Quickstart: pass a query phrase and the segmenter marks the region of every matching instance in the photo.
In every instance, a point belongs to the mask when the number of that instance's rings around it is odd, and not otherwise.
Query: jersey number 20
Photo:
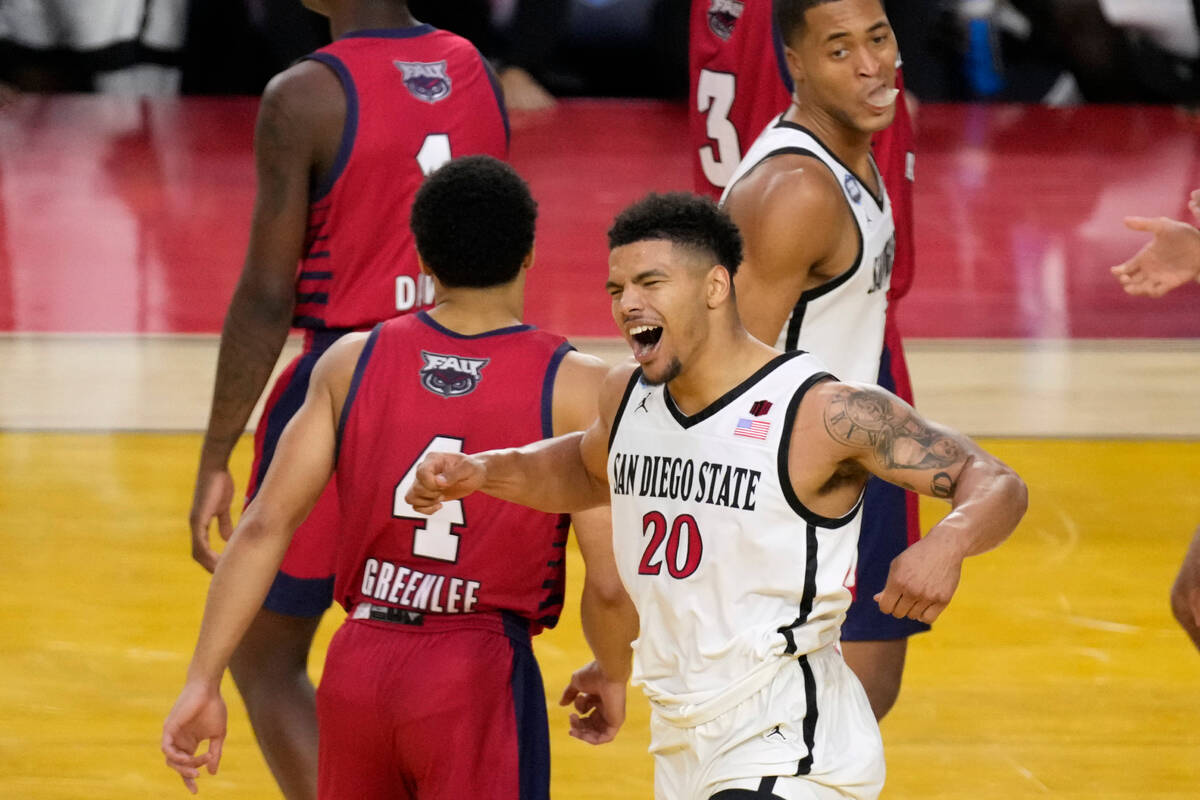
[[[669,527],[662,512],[652,511],[643,516],[643,534],[649,534],[650,538],[640,563],[638,573],[644,575],[659,575],[664,562],[671,577],[681,579],[689,577],[699,566],[703,551],[703,546],[697,522],[691,514],[684,514],[677,517]],[[682,564],[680,560],[681,546],[683,550]]]
[[[458,555],[459,534],[453,532],[453,526],[464,525],[465,521],[461,500],[446,501],[437,512],[428,516],[417,512],[404,500],[405,496],[414,483],[418,464],[431,452],[462,453],[463,439],[447,436],[435,436],[410,466],[404,476],[395,488],[393,504],[393,517],[418,520],[419,524],[414,531],[413,555],[448,562],[456,562]]]

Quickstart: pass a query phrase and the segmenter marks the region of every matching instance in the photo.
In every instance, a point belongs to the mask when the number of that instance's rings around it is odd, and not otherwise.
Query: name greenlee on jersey
[[[481,585],[479,581],[426,573],[387,561],[370,558],[365,561],[361,589],[363,594],[376,600],[411,609],[439,613],[468,613],[474,610]]]
[[[613,458],[613,474],[610,483],[613,494],[688,501],[751,511],[755,509],[757,487],[761,478],[761,471],[703,460],[698,465],[693,459],[617,452]]]

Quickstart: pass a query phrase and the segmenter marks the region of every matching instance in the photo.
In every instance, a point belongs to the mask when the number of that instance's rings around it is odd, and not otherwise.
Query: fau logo
[[[420,373],[422,386],[431,392],[446,397],[456,397],[468,394],[475,390],[482,378],[481,372],[483,367],[489,363],[490,359],[475,359],[452,355],[446,355],[421,351],[425,364]]]
[[[443,61],[429,63],[393,61],[394,65],[401,71],[404,84],[413,96],[420,100],[430,103],[435,103],[449,96],[451,92],[451,80],[447,72],[447,62]]]
[[[710,5],[708,13],[708,25],[713,34],[723,40],[728,40],[731,36],[735,25],[743,12],[744,4],[741,0],[710,0]]]

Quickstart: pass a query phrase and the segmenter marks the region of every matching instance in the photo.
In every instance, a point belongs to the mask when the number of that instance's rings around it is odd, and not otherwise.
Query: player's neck
[[[332,39],[337,39],[349,32],[362,30],[399,29],[411,27],[419,23],[409,11],[407,5],[386,0],[358,0],[343,5],[330,13],[330,26]]]
[[[836,156],[844,163],[857,172],[868,169],[872,134],[849,127],[815,105],[806,103],[794,97],[784,117],[786,121],[801,125],[809,130]]]
[[[512,284],[502,287],[441,289],[436,296],[436,304],[428,313],[438,324],[456,333],[464,335],[476,335],[521,324],[523,312],[523,291],[514,291]]]
[[[689,415],[697,414],[744,381],[779,354],[776,350],[750,335],[740,324],[717,337],[711,334],[700,354],[669,385],[670,396],[682,413]]]

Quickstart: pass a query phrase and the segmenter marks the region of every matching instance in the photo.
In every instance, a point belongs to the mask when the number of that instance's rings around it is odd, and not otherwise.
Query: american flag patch
[[[770,423],[762,420],[754,420],[743,418],[739,418],[734,430],[734,435],[761,440],[765,440],[769,432],[770,427]]]

